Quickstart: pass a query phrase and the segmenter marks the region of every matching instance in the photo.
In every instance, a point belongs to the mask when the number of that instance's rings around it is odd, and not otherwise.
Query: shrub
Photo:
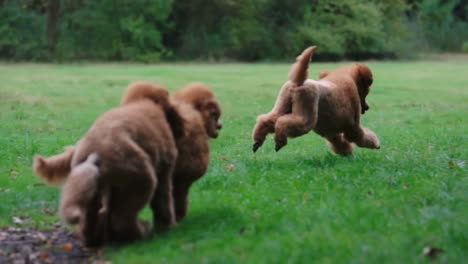
[[[57,57],[61,59],[77,59],[84,58],[114,60],[128,60],[148,62],[159,61],[165,54],[170,54],[163,45],[163,32],[170,25],[167,21],[172,5],[172,0],[143,0],[139,1],[125,0],[104,0],[100,1],[84,0],[84,6],[75,9],[72,5],[68,7],[70,12],[61,22],[60,27],[61,37],[57,45]]]
[[[0,5],[0,59],[21,60],[42,60],[46,58],[47,54],[46,50],[45,31],[45,16],[33,10],[28,10],[27,1],[21,0],[16,1],[3,1]]]
[[[416,12],[412,19],[417,38],[420,38],[419,42],[421,42],[426,49],[440,51],[459,51],[462,46],[463,42],[468,40],[468,22],[461,19],[454,15],[455,8],[462,2],[459,0],[449,0],[445,1],[433,0],[423,0],[416,4]],[[462,6],[458,7],[468,12],[468,7]]]
[[[296,25],[295,29],[290,33],[288,38],[295,39],[295,42],[303,46],[307,43],[313,43],[321,46],[319,51],[324,58],[331,59],[351,58],[355,59],[379,56],[386,56],[398,53],[399,44],[403,41],[406,33],[404,23],[400,17],[396,15],[404,11],[404,5],[399,1],[386,1],[393,2],[393,12],[387,13],[390,5],[381,5],[381,1],[365,2],[356,0],[344,1],[332,1],[320,0],[304,8],[302,20]]]
[[[461,51],[467,53],[468,53],[468,41],[465,41],[462,46]]]

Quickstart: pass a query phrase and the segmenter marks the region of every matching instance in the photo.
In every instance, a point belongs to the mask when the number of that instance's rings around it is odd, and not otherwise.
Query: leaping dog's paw
[[[253,144],[253,148],[252,148],[254,153],[260,148],[262,144],[260,142],[256,142]]]
[[[275,151],[277,152],[281,149],[287,144],[284,143],[277,143],[275,146]]]

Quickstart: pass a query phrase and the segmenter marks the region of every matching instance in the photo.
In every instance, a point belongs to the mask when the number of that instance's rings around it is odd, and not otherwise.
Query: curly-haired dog
[[[173,178],[174,198],[177,222],[187,215],[189,189],[192,184],[204,175],[208,167],[210,150],[209,145],[209,138],[218,138],[218,130],[222,129],[222,124],[219,119],[221,114],[221,108],[210,89],[205,85],[201,83],[196,83],[188,85],[175,93],[173,97],[175,109],[184,120],[184,135],[176,140],[179,153]]]
[[[268,133],[275,133],[276,152],[287,144],[287,137],[294,138],[305,134],[312,130],[326,139],[335,153],[345,156],[353,154],[352,142],[361,147],[375,149],[380,149],[379,140],[374,132],[361,126],[361,115],[370,108],[365,100],[369,92],[373,79],[371,71],[367,66],[360,64],[344,67],[337,70],[321,72],[319,81],[308,80],[308,66],[316,46],[312,46],[304,50],[290,70],[289,79],[282,87],[274,107],[270,113],[260,115],[257,119],[257,123],[253,131],[253,152],[257,151],[262,145]]]
[[[108,240],[108,207],[110,203],[110,190],[108,184],[99,188],[99,169],[97,165],[98,161],[98,157],[96,152],[88,156],[87,160],[73,168],[67,177],[62,189],[59,211],[62,219],[66,222],[73,225],[78,224],[78,235],[85,245],[90,246],[99,246]],[[67,150],[66,155],[72,157]]]
[[[33,165],[35,173],[48,183],[65,182],[62,192],[60,212],[63,219],[70,223],[79,223],[79,232],[86,246],[98,246],[105,242],[106,235],[110,241],[130,241],[144,237],[148,231],[147,225],[138,220],[138,213],[146,205],[150,203],[153,211],[155,229],[167,229],[175,224],[175,215],[172,194],[172,177],[178,152],[175,143],[175,136],[181,136],[183,131],[182,121],[169,102],[169,93],[163,88],[147,83],[140,82],[130,85],[122,100],[121,106],[102,115],[93,125],[84,137],[73,147],[68,148],[66,152],[49,158],[35,156]]]

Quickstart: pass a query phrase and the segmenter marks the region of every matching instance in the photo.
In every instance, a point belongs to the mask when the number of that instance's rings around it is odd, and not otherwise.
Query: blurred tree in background
[[[155,62],[162,60],[228,60],[261,61],[289,59],[297,54],[306,46],[314,44],[320,46],[320,59],[327,60],[409,57],[417,51],[468,51],[468,0],[287,0],[78,0],[0,0],[0,59],[15,60],[57,60],[61,61],[80,60],[98,60]]]

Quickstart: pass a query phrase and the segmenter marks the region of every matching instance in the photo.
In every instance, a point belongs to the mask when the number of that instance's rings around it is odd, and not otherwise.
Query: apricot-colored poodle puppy
[[[65,182],[62,191],[60,214],[70,224],[79,224],[78,232],[86,246],[99,246],[108,241],[126,242],[145,237],[149,227],[138,219],[138,214],[143,207],[150,203],[153,211],[155,229],[168,229],[176,223],[172,193],[172,177],[178,153],[174,138],[183,130],[182,121],[169,102],[169,94],[167,90],[149,83],[138,82],[130,85],[122,100],[121,106],[102,115],[93,125],[84,137],[73,147],[69,147],[66,152],[49,158],[44,158],[37,155],[34,159],[34,172],[48,183]]]
[[[204,175],[208,167],[210,149],[209,142],[209,138],[218,138],[218,130],[222,129],[222,124],[219,119],[221,114],[221,109],[220,105],[215,98],[213,92],[205,85],[201,83],[193,83],[176,92],[173,97],[173,103],[177,113],[182,117],[184,130],[183,136],[176,139],[177,148],[179,152],[174,173],[173,193],[177,222],[186,216],[188,207],[188,196],[190,187],[193,183]]]
[[[287,144],[287,137],[294,138],[305,134],[312,130],[326,139],[335,153],[344,156],[353,155],[352,141],[360,147],[375,149],[380,149],[379,140],[374,132],[361,126],[361,115],[370,108],[365,100],[369,92],[373,79],[371,71],[367,66],[360,64],[339,68],[338,70],[321,72],[319,81],[308,79],[308,66],[316,46],[312,46],[304,50],[290,70],[289,79],[282,87],[274,107],[270,113],[258,116],[256,125],[253,131],[253,152],[257,151],[264,141],[268,133],[275,133],[276,152]]]

